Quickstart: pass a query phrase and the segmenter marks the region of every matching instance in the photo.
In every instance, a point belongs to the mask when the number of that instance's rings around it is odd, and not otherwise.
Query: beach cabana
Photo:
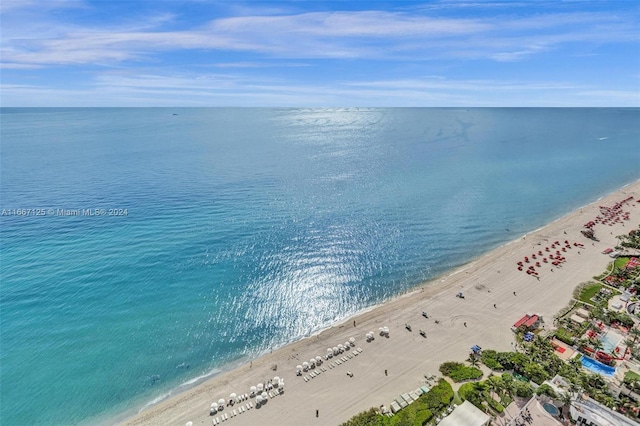
[[[485,426],[489,424],[491,418],[468,401],[464,401],[461,405],[456,408],[452,413],[439,422],[439,426]]]

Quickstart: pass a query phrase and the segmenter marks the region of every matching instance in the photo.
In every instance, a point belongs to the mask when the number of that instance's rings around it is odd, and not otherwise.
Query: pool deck
[[[552,341],[552,345],[556,348],[554,353],[561,359],[564,361],[567,361],[573,357],[576,352],[572,347],[559,340],[554,338]]]
[[[528,426],[558,426],[567,425],[570,423],[564,423],[559,419],[552,416],[545,410],[541,402],[534,397],[528,400],[518,399],[510,404],[501,415],[496,418],[495,424],[502,426],[514,426],[518,417],[522,420],[520,414],[525,412],[527,408],[532,419],[531,423],[524,423]]]

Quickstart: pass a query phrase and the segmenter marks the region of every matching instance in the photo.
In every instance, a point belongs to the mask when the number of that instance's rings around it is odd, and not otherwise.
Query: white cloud
[[[89,64],[113,64],[128,61],[155,62],[166,52],[186,50],[203,50],[249,52],[267,57],[298,59],[329,58],[405,59],[416,58],[487,58],[499,61],[515,61],[572,42],[638,41],[634,23],[609,13],[548,14],[527,18],[506,16],[469,19],[433,17],[402,12],[372,11],[314,12],[284,15],[240,16],[216,19],[203,26],[180,30],[163,31],[161,26],[174,21],[175,15],[167,13],[150,16],[143,20],[128,18],[130,22],[88,27],[54,21],[49,26],[39,23],[40,32],[27,36],[23,26],[11,25],[12,13],[4,21],[9,21],[2,33],[2,60],[15,67],[22,63],[27,68],[42,65]],[[595,31],[605,25],[607,31]]]

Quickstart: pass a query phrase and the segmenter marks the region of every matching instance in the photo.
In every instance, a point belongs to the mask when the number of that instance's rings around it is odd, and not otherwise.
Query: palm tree
[[[479,363],[478,359],[476,355],[472,353],[473,354],[470,354],[468,359],[467,361],[472,365],[470,366],[478,368],[477,367]]]

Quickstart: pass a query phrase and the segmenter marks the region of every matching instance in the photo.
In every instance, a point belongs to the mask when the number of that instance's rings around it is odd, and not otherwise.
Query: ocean
[[[334,324],[357,312],[395,296],[549,222],[640,177],[640,109],[600,109],[490,108],[468,109],[401,108],[290,109],[256,108],[1,108],[0,113],[0,401],[1,425],[60,425],[108,423],[199,380]]]

